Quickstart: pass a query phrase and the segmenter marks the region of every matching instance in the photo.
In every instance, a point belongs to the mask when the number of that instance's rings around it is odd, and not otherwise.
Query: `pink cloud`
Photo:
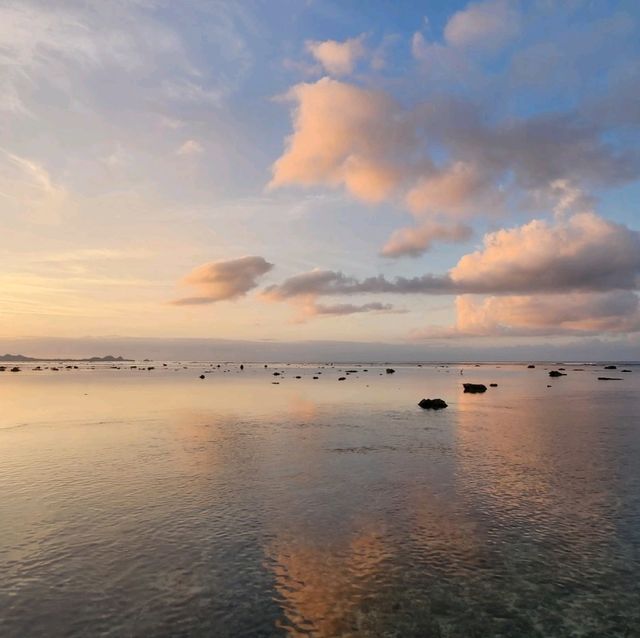
[[[183,283],[197,290],[199,295],[177,299],[171,302],[174,305],[197,305],[235,299],[244,295],[258,285],[257,280],[273,268],[273,264],[258,256],[249,256],[236,259],[205,263],[193,270],[183,279]]]

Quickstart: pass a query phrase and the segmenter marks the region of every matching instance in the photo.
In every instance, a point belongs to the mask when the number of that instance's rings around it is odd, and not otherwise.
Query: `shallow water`
[[[465,638],[479,636],[640,636],[640,367],[627,374],[586,366],[559,379],[549,379],[545,366],[397,366],[395,375],[371,365],[339,367],[360,370],[340,383],[338,367],[263,365],[211,367],[193,364],[156,364],[153,371],[82,366],[77,370],[3,372],[0,381],[0,636],[424,636]],[[443,397],[450,407],[434,413],[416,407],[421,397]],[[499,384],[482,395],[463,394],[461,383],[468,381]],[[597,381],[603,375],[623,377],[624,381]]]

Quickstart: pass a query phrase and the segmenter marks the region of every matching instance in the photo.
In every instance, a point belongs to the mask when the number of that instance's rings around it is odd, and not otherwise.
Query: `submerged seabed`
[[[550,380],[547,365],[394,366],[396,374],[386,375],[384,367],[363,364],[335,367],[279,365],[216,365],[140,363],[37,371],[20,363],[21,373],[0,372],[0,636],[431,636],[435,637],[514,636],[640,636],[640,367],[604,372],[602,366],[565,366],[568,376]],[[437,412],[420,410],[416,403],[422,398],[443,397],[450,407]],[[498,383],[484,394],[463,394],[461,383]],[[622,381],[597,381],[604,376],[624,377]]]

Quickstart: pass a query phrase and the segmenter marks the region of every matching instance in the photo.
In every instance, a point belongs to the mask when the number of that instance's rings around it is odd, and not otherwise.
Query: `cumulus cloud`
[[[193,305],[213,303],[219,301],[235,299],[244,295],[258,285],[257,280],[273,268],[273,264],[258,256],[248,256],[237,259],[205,263],[192,271],[183,279],[183,283],[196,289],[199,294],[195,296],[181,298],[173,301],[172,305]]]
[[[517,228],[498,231],[485,235],[482,249],[466,255],[446,274],[427,274],[410,278],[400,277],[390,280],[381,275],[360,280],[332,270],[316,270],[293,276],[278,285],[271,286],[263,292],[269,299],[280,300],[307,294],[317,295],[390,294],[513,294],[554,293],[579,291],[635,290],[640,284],[640,233],[620,224],[609,221],[589,212],[558,219],[553,223],[538,219]]]
[[[444,33],[445,40],[448,44],[456,47],[488,49],[497,49],[519,34],[520,26],[520,16],[515,3],[511,0],[486,0],[482,2],[471,3],[464,9],[455,13],[447,22]]]
[[[407,152],[416,148],[415,131],[398,105],[385,93],[359,87],[324,77],[317,82],[297,84],[285,97],[296,104],[293,115],[294,130],[281,157],[275,162],[270,188],[293,184],[308,186],[323,185],[332,187],[343,186],[353,195],[365,201],[377,202],[389,197],[410,168],[411,162]]]
[[[453,218],[469,219],[478,215],[494,218],[515,204],[528,211],[555,208],[564,212],[575,212],[591,202],[588,194],[592,189],[616,186],[636,179],[640,174],[640,158],[636,152],[614,144],[601,123],[587,119],[579,112],[562,112],[504,119],[490,118],[486,108],[460,98],[434,97],[408,108],[398,103],[387,93],[328,78],[312,83],[302,83],[293,87],[286,96],[293,104],[293,131],[280,158],[274,163],[270,189],[289,185],[343,187],[353,196],[365,202],[401,202],[422,227],[426,220],[444,222]]]
[[[589,212],[577,214],[552,224],[541,220],[535,220],[521,227],[499,231],[485,235],[483,249],[462,257],[449,274],[454,286],[478,292],[547,292],[577,290],[633,289],[637,287],[640,273],[640,233]]]
[[[456,224],[452,226],[448,226],[427,222],[420,226],[400,229],[394,232],[380,253],[386,257],[412,256],[417,257],[428,251],[436,240],[455,243],[467,241],[473,234],[471,227],[461,224]]]
[[[464,162],[454,162],[451,166],[447,166],[418,180],[406,195],[406,203],[409,210],[415,215],[444,213],[454,215],[469,215],[484,207],[490,213],[502,204],[503,195],[497,190],[493,188],[492,177],[485,172],[476,164]]]
[[[640,331],[640,299],[634,291],[617,291],[590,293],[579,292],[560,295],[548,295],[492,296],[479,299],[469,295],[459,296],[456,300],[456,324],[449,328],[432,327],[416,331],[411,336],[415,338],[447,338],[479,336],[487,337],[496,336],[591,335],[605,333],[616,334]]]
[[[337,76],[347,75],[352,73],[356,65],[357,61],[365,55],[366,51],[364,44],[364,34],[358,37],[349,39],[341,42],[335,40],[317,41],[310,41],[306,43],[307,49],[317,62],[319,62],[327,73]]]

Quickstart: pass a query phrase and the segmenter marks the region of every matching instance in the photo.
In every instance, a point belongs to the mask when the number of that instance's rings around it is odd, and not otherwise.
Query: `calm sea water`
[[[89,369],[0,373],[0,634],[3,638],[49,636],[284,636],[567,637],[640,636],[640,367],[630,373],[567,365],[567,377],[551,380],[544,366],[494,365],[437,367],[397,366],[393,376],[372,365],[339,367],[360,371],[339,382],[339,370],[314,366],[211,366],[154,363],[156,370]],[[422,397],[443,397],[450,407],[437,413],[416,407]],[[461,383],[468,381],[499,384],[482,395],[463,394]],[[597,381],[601,375],[624,377],[622,381]]]

